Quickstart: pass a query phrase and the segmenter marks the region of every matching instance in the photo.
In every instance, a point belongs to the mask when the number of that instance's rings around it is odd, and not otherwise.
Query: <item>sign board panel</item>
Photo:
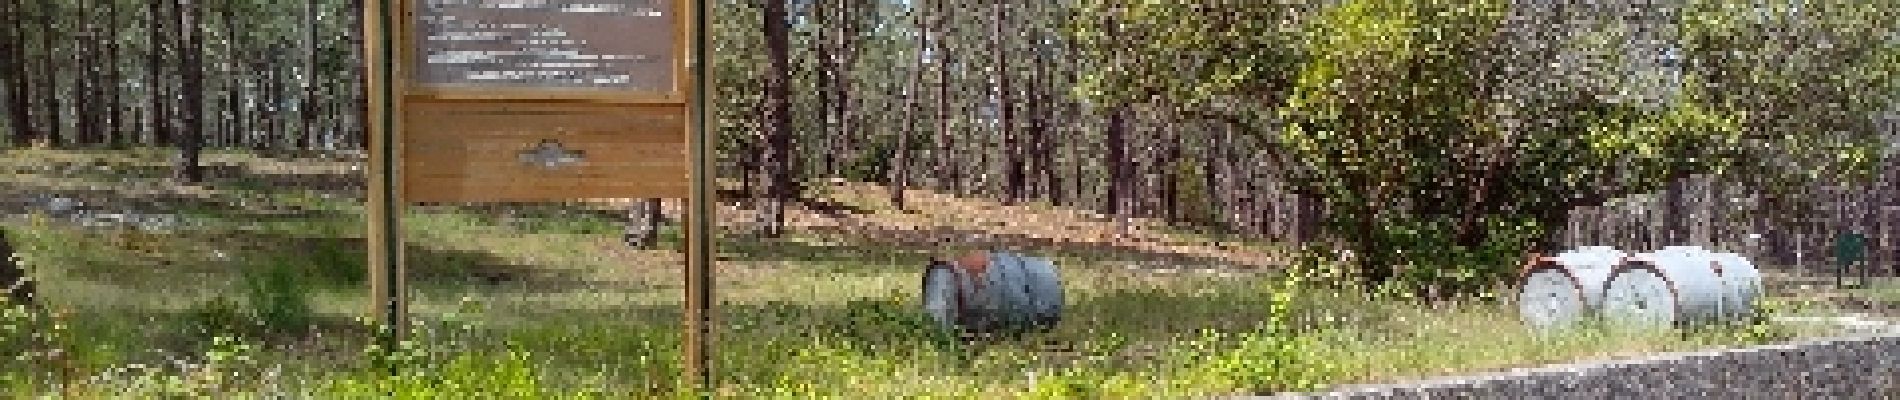
[[[419,57],[413,57],[416,85],[437,88],[552,88],[670,92],[675,90],[681,37],[672,0],[501,1],[487,0],[423,0],[417,10],[412,38]]]
[[[405,108],[408,141],[403,153],[408,200],[421,202],[484,201],[533,201],[594,198],[685,198],[688,194],[688,156],[683,134],[689,122],[679,107],[612,104],[572,104],[469,102],[417,102]]]
[[[412,202],[557,201],[592,198],[683,198],[688,196],[690,83],[686,0],[408,0],[402,26],[404,50],[400,158],[405,199]]]

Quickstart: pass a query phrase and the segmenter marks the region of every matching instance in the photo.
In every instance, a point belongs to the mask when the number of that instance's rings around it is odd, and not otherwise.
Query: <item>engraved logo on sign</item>
[[[583,151],[565,149],[558,141],[551,139],[544,139],[535,148],[518,153],[518,158],[522,163],[537,166],[547,170],[551,170],[583,162]]]

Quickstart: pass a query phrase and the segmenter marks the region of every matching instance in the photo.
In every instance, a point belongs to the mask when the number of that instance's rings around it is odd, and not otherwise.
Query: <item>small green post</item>
[[[1847,232],[1838,236],[1834,247],[1834,254],[1837,266],[1837,287],[1849,287],[1844,281],[1847,270],[1863,261],[1865,254],[1865,237],[1857,232]],[[1865,267],[1860,268],[1862,275],[1858,281],[1853,287],[1864,285],[1868,279]]]

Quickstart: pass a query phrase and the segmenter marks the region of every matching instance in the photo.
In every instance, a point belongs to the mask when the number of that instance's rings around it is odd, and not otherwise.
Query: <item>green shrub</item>
[[[1316,355],[1319,344],[1314,335],[1320,332],[1295,328],[1291,323],[1294,308],[1304,292],[1312,288],[1316,277],[1307,274],[1295,273],[1264,281],[1259,290],[1265,294],[1266,320],[1251,330],[1236,332],[1203,329],[1198,337],[1182,340],[1171,359],[1186,362],[1179,383],[1196,392],[1223,392],[1268,393],[1286,391],[1310,390],[1327,381],[1335,368],[1324,359]]]
[[[955,351],[959,348],[956,333],[944,328],[916,307],[894,298],[866,298],[847,301],[843,306],[843,318],[833,319],[835,324],[824,330],[840,335],[847,342],[863,345],[854,347],[862,349],[870,355],[893,348],[907,348]]]
[[[188,327],[201,334],[286,335],[303,333],[315,323],[314,311],[308,301],[309,291],[306,284],[299,280],[301,273],[287,261],[279,260],[259,270],[248,271],[242,276],[239,287],[242,302],[222,293],[191,308],[187,313]]]
[[[464,353],[437,360],[431,357],[404,360],[412,363],[392,375],[379,368],[371,368],[356,375],[331,381],[326,387],[319,389],[321,398],[354,399],[562,399],[594,397],[583,394],[556,392],[543,383],[529,352],[510,350],[498,354]]]
[[[352,245],[355,241],[331,240],[322,240],[313,247],[308,249],[309,253],[299,255],[298,264],[307,265],[312,278],[319,278],[324,282],[340,287],[359,288],[367,283],[367,257],[365,253]]]
[[[1329,366],[1324,360],[1312,355],[1317,342],[1308,336],[1280,330],[1264,329],[1256,331],[1227,335],[1211,332],[1189,345],[1198,355],[1182,359],[1199,361],[1197,367],[1190,370],[1188,378],[1197,382],[1195,386],[1220,391],[1233,391],[1249,393],[1269,393],[1313,390],[1326,382],[1330,372]]]
[[[225,295],[220,295],[194,305],[186,314],[187,327],[196,336],[243,332],[249,332],[253,324],[240,303]]]
[[[1443,297],[1485,297],[1500,284],[1509,281],[1517,271],[1530,244],[1544,232],[1540,227],[1527,220],[1493,219],[1480,221],[1486,231],[1485,241],[1475,247],[1456,244],[1456,220],[1449,218],[1432,218],[1390,224],[1381,230],[1379,240],[1395,253],[1393,258],[1405,265],[1390,283],[1390,292],[1410,294],[1431,292]]]
[[[314,313],[308,301],[309,289],[299,279],[301,274],[286,260],[278,260],[261,271],[245,275],[243,280],[249,314],[256,321],[263,333],[272,334],[287,334],[300,333],[313,325]]]

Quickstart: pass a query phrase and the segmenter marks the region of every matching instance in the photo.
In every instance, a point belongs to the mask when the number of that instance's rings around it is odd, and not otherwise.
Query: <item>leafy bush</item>
[[[270,264],[260,271],[248,271],[243,275],[240,286],[243,302],[222,294],[194,306],[188,313],[190,328],[205,334],[277,335],[297,334],[309,329],[315,322],[314,312],[308,301],[309,289],[299,279],[301,274],[287,261],[281,260]]]
[[[845,302],[843,324],[830,331],[838,332],[849,339],[864,343],[888,343],[892,344],[919,343],[940,344],[951,337],[934,320],[914,307],[894,299],[856,299]]]
[[[252,324],[241,304],[226,295],[219,295],[208,300],[199,303],[188,310],[186,320],[189,328],[195,334],[217,334],[249,331]]]
[[[1233,334],[1208,332],[1198,339],[1187,343],[1196,355],[1182,359],[1199,361],[1187,376],[1200,387],[1254,393],[1268,393],[1313,390],[1328,380],[1329,367],[1325,361],[1312,355],[1317,342],[1307,336],[1275,328]]]
[[[308,300],[309,289],[299,280],[300,275],[287,261],[272,262],[264,271],[244,276],[244,284],[249,312],[264,333],[281,334],[301,332],[314,324],[314,314]]]
[[[367,259],[365,252],[351,245],[356,241],[332,240],[317,241],[311,248],[306,249],[307,254],[300,254],[296,260],[285,260],[280,262],[293,262],[297,265],[307,266],[312,278],[320,278],[322,282],[353,289],[367,284],[368,269],[366,265]]]
[[[1387,289],[1400,293],[1432,293],[1441,297],[1484,296],[1499,285],[1514,276],[1529,245],[1543,233],[1542,228],[1527,220],[1492,219],[1482,222],[1486,240],[1477,246],[1458,245],[1454,237],[1456,220],[1449,218],[1432,218],[1389,224],[1381,231],[1379,240],[1395,253],[1393,258],[1405,263]]]
[[[1183,340],[1172,359],[1187,361],[1180,382],[1196,392],[1234,392],[1267,393],[1313,389],[1327,381],[1334,368],[1325,360],[1316,355],[1320,345],[1313,335],[1316,331],[1298,329],[1291,323],[1297,301],[1304,292],[1325,281],[1323,275],[1295,272],[1264,281],[1260,288],[1266,295],[1267,319],[1250,331],[1233,332],[1205,329],[1197,337]],[[1309,267],[1336,265],[1308,259]]]

